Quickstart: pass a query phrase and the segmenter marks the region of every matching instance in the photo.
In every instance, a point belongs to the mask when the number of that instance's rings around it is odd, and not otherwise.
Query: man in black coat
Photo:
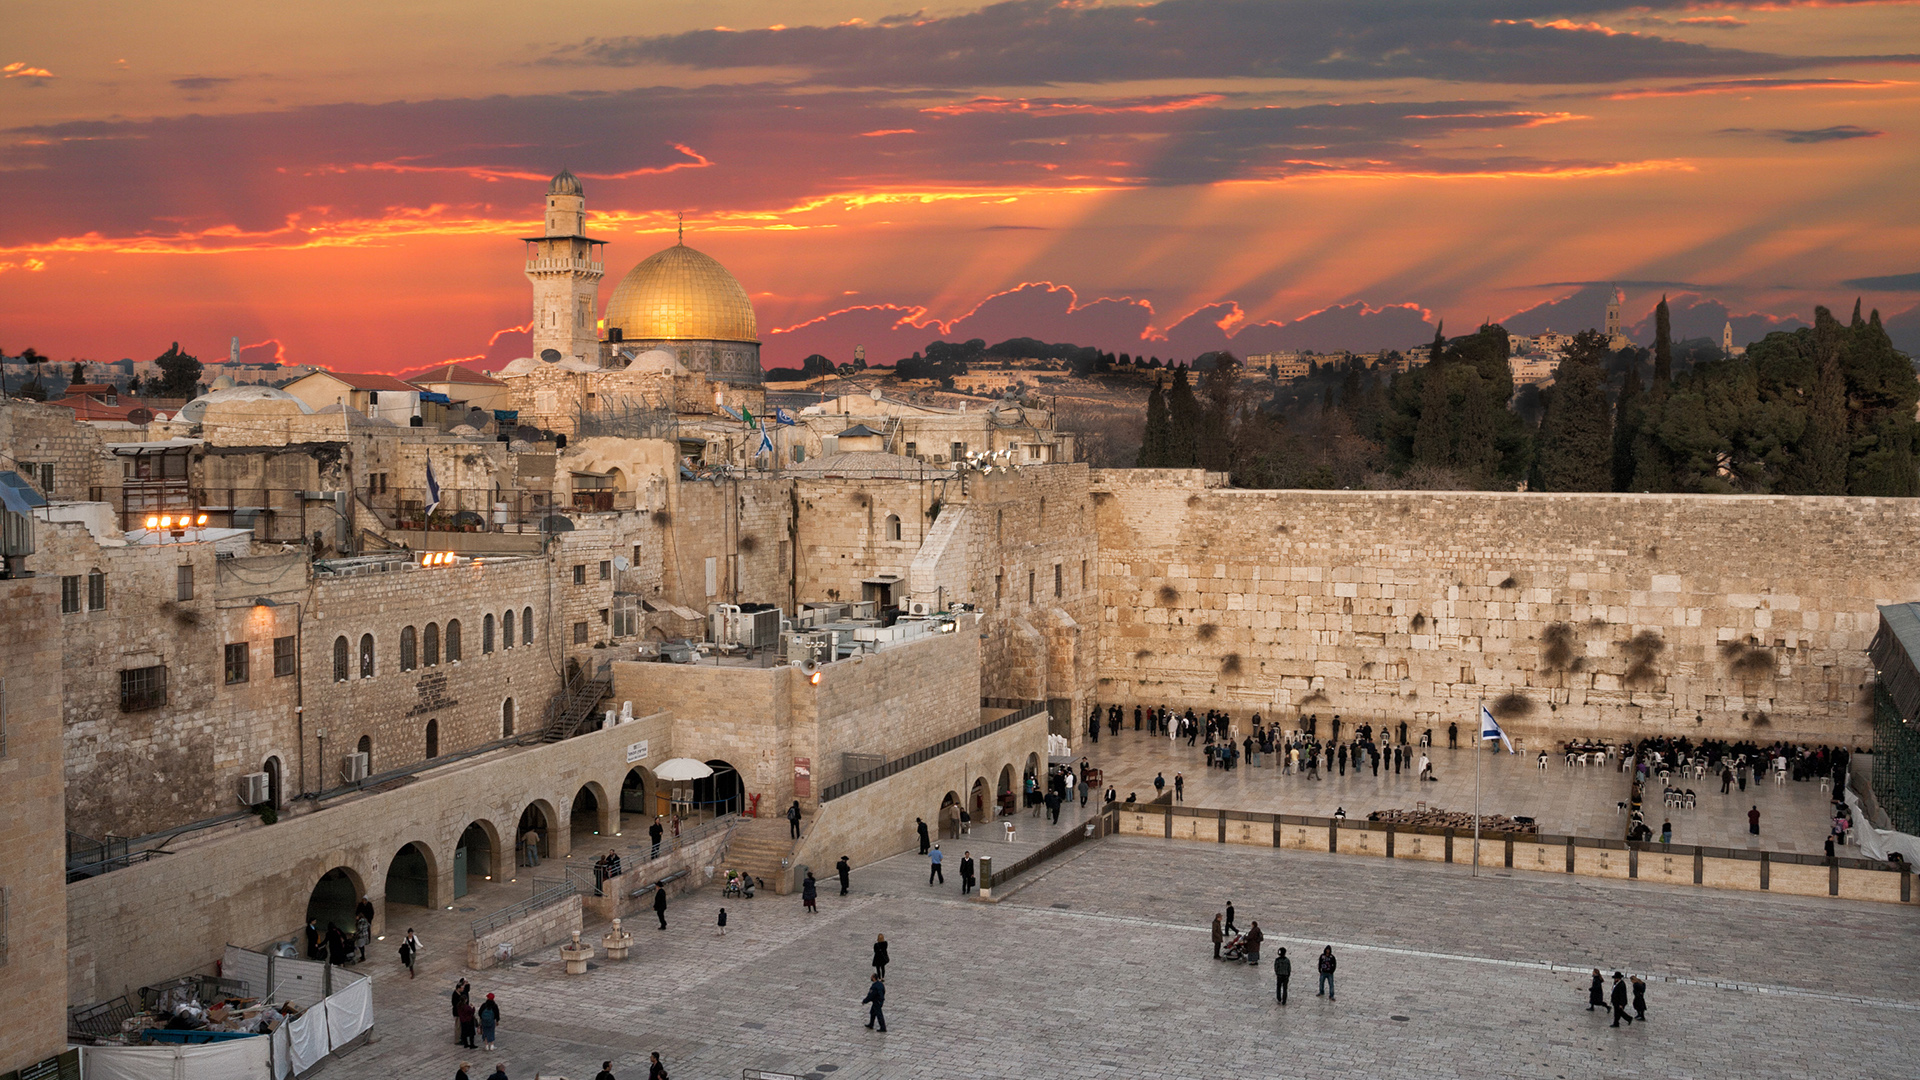
[[[876,1029],[883,1033],[887,1031],[886,1022],[882,1011],[885,995],[885,985],[881,977],[877,974],[872,977],[869,991],[861,1001],[870,1005],[870,1017],[865,1026],[870,1029]]]
[[[964,851],[959,867],[963,896],[967,895],[974,887],[976,877],[974,860],[969,851]]]
[[[840,884],[840,896],[848,895],[850,882],[850,863],[847,855],[842,855],[835,865]]]
[[[928,826],[923,819],[916,818],[916,825],[919,844],[919,854],[924,855],[928,854],[930,847],[930,838]]]
[[[1276,998],[1279,1004],[1286,1005],[1288,1001],[1288,990],[1291,971],[1291,964],[1285,948],[1281,946],[1274,961],[1274,969],[1276,980]]]
[[[663,932],[667,927],[665,913],[668,904],[663,886],[656,886],[653,907],[659,922],[659,927]]]
[[[1613,1011],[1613,1021],[1611,1026],[1616,1028],[1620,1026],[1620,1020],[1625,1019],[1630,1027],[1633,1019],[1627,1012],[1629,999],[1628,990],[1622,973],[1616,971],[1613,976],[1613,983],[1611,993],[1611,1004]]]
[[[786,812],[786,816],[790,823],[790,838],[795,839],[801,838],[801,808],[798,800],[794,800]]]
[[[651,857],[658,859],[664,832],[661,822],[657,819],[650,825],[648,831],[651,841]]]

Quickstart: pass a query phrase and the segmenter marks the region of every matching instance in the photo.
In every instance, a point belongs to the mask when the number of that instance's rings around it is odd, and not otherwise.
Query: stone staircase
[[[797,845],[790,835],[789,822],[783,817],[748,818],[734,832],[729,842],[724,869],[742,869],[762,880],[769,891],[784,892],[791,868],[781,866],[782,860],[790,859]],[[810,819],[802,817],[803,832],[810,824]],[[815,876],[821,876],[823,868],[815,868]]]

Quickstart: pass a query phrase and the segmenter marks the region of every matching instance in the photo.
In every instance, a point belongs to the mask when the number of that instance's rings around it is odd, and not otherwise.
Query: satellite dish
[[[138,426],[143,426],[151,422],[154,418],[154,414],[151,410],[144,407],[137,407],[129,410],[126,418],[128,423]]]
[[[615,569],[621,572],[627,571],[631,565],[628,559],[624,556],[617,556],[612,560]]]
[[[544,363],[553,364],[558,363],[562,358],[562,354],[556,349],[549,348],[541,351],[540,358]]]

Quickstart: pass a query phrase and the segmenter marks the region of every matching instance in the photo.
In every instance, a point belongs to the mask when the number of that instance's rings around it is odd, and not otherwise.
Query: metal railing
[[[1113,804],[1035,851],[1004,868],[996,868],[990,881],[982,881],[983,887],[993,888],[1083,843],[1117,832],[1118,804]]]
[[[1008,715],[919,750],[878,767],[842,780],[823,789],[820,796],[822,802],[830,801],[976,740],[1037,716],[1047,715],[1047,708],[1044,702],[1028,704]]]
[[[532,896],[471,922],[470,926],[472,935],[476,939],[493,930],[529,916],[577,894],[578,890],[570,878],[537,889]]]
[[[68,1031],[95,1037],[116,1036],[120,1034],[123,1022],[137,1014],[138,1010],[129,996],[124,994],[106,1001],[69,1008]]]

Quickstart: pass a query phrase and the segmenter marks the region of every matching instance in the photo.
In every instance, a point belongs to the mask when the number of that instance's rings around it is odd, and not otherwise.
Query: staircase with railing
[[[600,703],[611,691],[611,677],[590,678],[583,672],[573,677],[557,694],[547,708],[546,721],[539,737],[541,743],[554,743],[576,735],[599,710]]]

